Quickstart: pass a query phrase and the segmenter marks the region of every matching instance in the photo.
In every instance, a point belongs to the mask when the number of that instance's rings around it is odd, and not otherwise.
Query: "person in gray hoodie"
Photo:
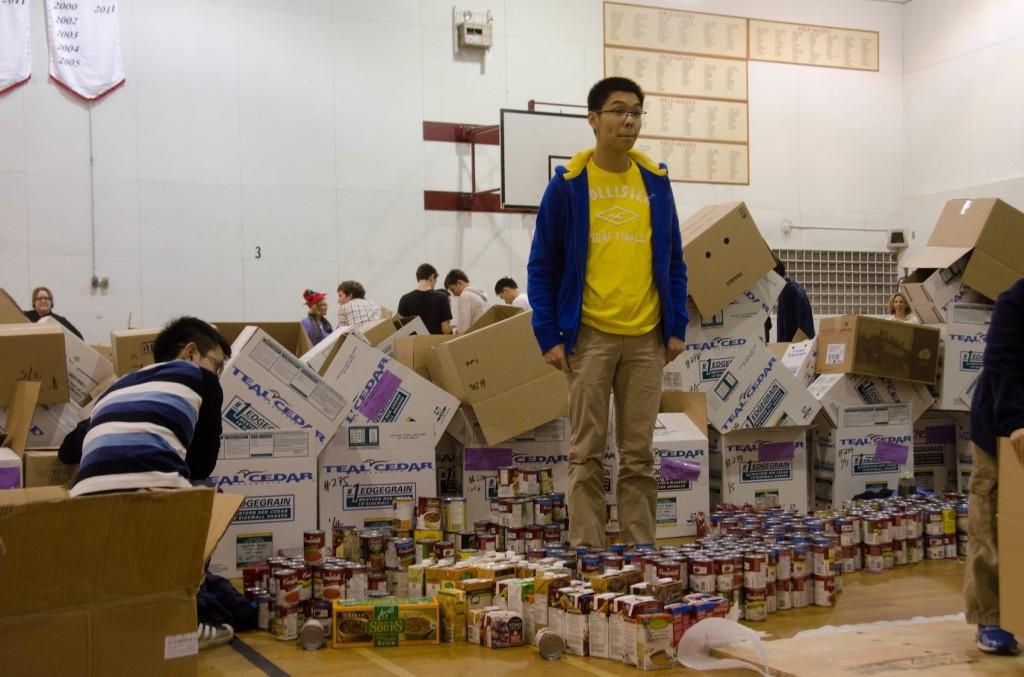
[[[487,296],[479,287],[472,286],[466,273],[459,269],[452,269],[446,276],[444,283],[445,289],[449,291],[453,298],[452,304],[455,318],[454,329],[454,334],[464,334],[474,322],[482,316],[489,304]]]

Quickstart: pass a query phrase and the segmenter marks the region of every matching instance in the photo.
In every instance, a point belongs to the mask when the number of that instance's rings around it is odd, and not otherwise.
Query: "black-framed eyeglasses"
[[[618,120],[623,120],[629,117],[631,117],[639,122],[643,122],[643,118],[648,112],[641,110],[613,109],[609,109],[607,110],[598,110],[592,111],[598,114],[606,114]]]

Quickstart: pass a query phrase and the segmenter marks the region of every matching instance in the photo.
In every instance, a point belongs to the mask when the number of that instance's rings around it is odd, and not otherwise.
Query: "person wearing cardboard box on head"
[[[363,324],[381,319],[381,306],[365,298],[365,290],[362,284],[353,280],[347,280],[340,283],[337,289],[339,309],[338,314],[338,327],[357,327]]]
[[[49,316],[54,318],[80,339],[84,340],[83,335],[65,317],[53,312],[54,302],[54,298],[52,293],[49,288],[40,286],[35,288],[32,293],[32,302],[33,308],[28,311],[24,311],[26,318],[33,322],[37,322],[42,318]]]
[[[488,299],[485,293],[478,287],[472,286],[466,273],[459,269],[453,269],[445,276],[444,287],[452,296],[454,309],[453,318],[457,323],[453,325],[453,333],[458,334],[465,333],[486,311],[488,304]]]
[[[507,277],[502,277],[495,283],[495,292],[497,296],[503,300],[506,304],[521,308],[525,311],[532,310],[527,294],[520,291],[514,279]]]
[[[332,333],[333,329],[330,323],[325,317],[328,306],[326,299],[326,294],[309,289],[306,289],[303,293],[304,302],[307,307],[307,316],[302,320],[301,324],[313,347]]]
[[[998,477],[997,437],[1008,437],[1016,457],[1003,458],[1003,462],[1024,462],[1024,345],[1020,342],[1024,332],[1024,278],[998,296],[988,330],[980,374],[972,398],[970,417],[973,463],[969,486],[968,529],[969,548],[964,583],[967,622],[978,626],[976,643],[979,649],[987,653],[1014,654],[1018,652],[1017,642],[1013,635],[1000,627],[999,578],[997,535]],[[1021,487],[1005,487],[1010,491],[1018,491]]]
[[[528,283],[535,335],[547,362],[568,374],[570,434],[569,485],[570,540],[573,546],[604,547],[605,513],[603,457],[607,435],[610,394],[615,393],[616,432],[620,458],[617,492],[618,515],[623,540],[628,544],[655,542],[656,479],[651,445],[660,401],[663,367],[683,351],[687,321],[687,281],[679,223],[667,169],[633,149],[642,122],[644,94],[634,81],[618,77],[601,80],[589,91],[587,119],[596,136],[596,148],[578,153],[564,166],[558,167],[541,200],[528,266]]]
[[[156,337],[153,348],[155,363],[118,379],[96,401],[90,416],[65,437],[57,455],[63,463],[81,464],[69,495],[80,496],[100,493],[154,489],[188,489],[207,480],[215,468],[220,446],[223,394],[218,377],[231,353],[231,347],[214,327],[195,317],[182,317],[170,322]],[[197,599],[200,649],[226,643],[235,636],[231,622],[244,627],[255,622],[245,603],[224,579],[207,574]]]
[[[398,315],[406,317],[419,316],[431,334],[452,334],[451,325],[452,315],[448,293],[435,289],[438,277],[438,273],[435,267],[428,263],[423,263],[416,269],[417,288],[402,296],[398,305]]]
[[[896,292],[890,298],[888,302],[889,317],[887,319],[895,321],[899,321],[914,324],[922,324],[917,315],[912,311],[909,304],[901,292]]]

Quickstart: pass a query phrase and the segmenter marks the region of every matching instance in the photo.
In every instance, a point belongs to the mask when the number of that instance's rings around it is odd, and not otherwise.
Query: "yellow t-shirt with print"
[[[638,166],[634,163],[623,173],[608,172],[598,167],[591,158],[587,165],[589,197],[590,231],[582,305],[582,322],[592,328],[611,334],[638,336],[653,330],[660,322],[660,301],[653,277],[652,230],[648,195]]]

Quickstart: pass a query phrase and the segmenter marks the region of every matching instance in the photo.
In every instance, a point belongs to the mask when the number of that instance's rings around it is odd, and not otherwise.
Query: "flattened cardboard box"
[[[221,491],[244,499],[210,562],[210,572],[229,578],[238,578],[242,566],[263,560],[279,552],[302,553],[303,531],[315,529],[317,522],[317,446],[310,430],[279,430],[271,432],[255,431],[223,434],[216,468],[210,480]]]
[[[120,377],[154,363],[153,347],[155,340],[161,329],[130,329],[111,332],[111,348],[114,356],[113,365],[115,373]]]
[[[820,374],[851,373],[929,384],[935,384],[938,364],[940,332],[938,328],[870,317],[850,315],[846,316],[822,318],[818,335],[817,369]]]
[[[744,203],[738,202],[706,206],[681,224],[682,238],[689,282],[688,291],[705,317],[713,315],[743,292],[751,288],[775,266],[774,258]]]
[[[434,443],[435,433],[432,422],[416,423],[392,423],[344,426],[319,456],[318,466],[319,506],[319,528],[328,532],[336,525],[363,526],[366,519],[393,518],[395,498],[411,498],[414,504],[420,496],[435,496],[437,486]]]
[[[1024,634],[1024,606],[1020,603],[1024,598],[1024,579],[1019,575],[1024,565],[1024,540],[1019,537],[1020,524],[1024,523],[1024,491],[999,491],[997,520],[999,551],[999,567],[1000,625],[1005,629],[1019,636]],[[1024,487],[1024,466],[1017,457],[1008,439],[1000,439],[998,447],[999,485],[1003,487]]]
[[[307,335],[300,322],[214,322],[213,324],[229,344],[233,343],[247,326],[257,326],[273,339],[286,348],[295,356],[301,356],[313,347]]]
[[[100,385],[115,375],[112,363],[58,322],[49,317],[40,319],[39,324],[50,324],[60,327],[64,333],[70,398],[71,402],[81,406],[87,405],[92,399],[91,393]]]
[[[349,401],[307,365],[258,327],[251,326],[245,328],[232,345],[232,356],[225,365],[220,380],[224,394],[222,416],[225,432],[257,430],[311,430],[314,434],[314,457],[328,443],[342,423]]]
[[[911,268],[946,268],[970,252],[971,258],[963,274],[963,283],[993,300],[1024,275],[1024,258],[1019,253],[1024,250],[1024,214],[999,198],[977,198],[973,199],[956,199],[946,202],[926,247],[916,253],[905,265]]]
[[[0,325],[0,379],[0,407],[8,407],[12,385],[20,381],[37,381],[41,383],[38,404],[58,404],[69,401],[70,395],[64,332],[59,324],[41,323]]]
[[[203,577],[203,564],[238,505],[238,498],[203,489],[178,491],[126,493],[70,499],[63,488],[46,487],[0,492],[0,539],[5,543],[4,574],[22,584],[0,586],[0,650],[6,675],[48,674],[78,677],[146,675],[194,675],[198,673],[195,594]],[[28,553],[49,552],[49,556],[41,559]]]

